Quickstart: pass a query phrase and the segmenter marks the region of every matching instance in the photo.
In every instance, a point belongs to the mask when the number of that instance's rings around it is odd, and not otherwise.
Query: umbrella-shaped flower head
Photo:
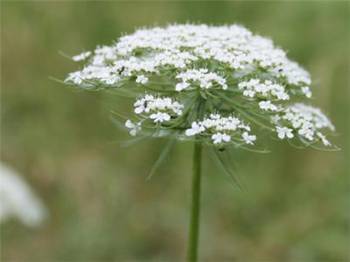
[[[311,98],[311,80],[308,72],[287,57],[283,50],[275,46],[271,40],[254,34],[240,25],[222,26],[214,26],[186,24],[137,30],[134,34],[122,36],[112,46],[99,46],[93,51],[74,56],[73,60],[83,63],[83,67],[78,71],[69,74],[64,82],[86,89],[109,89],[134,97],[133,112],[125,121],[125,125],[131,135],[158,136],[174,136],[179,139],[187,140],[199,139],[207,144],[221,147],[229,145],[240,147],[254,146],[260,139],[258,129],[265,129],[273,134],[277,139],[288,140],[292,143],[300,142],[306,145],[320,143],[327,147],[331,145],[326,136],[327,132],[334,130],[334,126],[320,110],[302,102]]]

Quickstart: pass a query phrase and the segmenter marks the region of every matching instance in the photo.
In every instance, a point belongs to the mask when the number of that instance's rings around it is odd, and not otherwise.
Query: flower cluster
[[[66,82],[86,88],[91,88],[98,85],[97,83],[108,86],[114,85],[118,83],[121,79],[121,78],[118,74],[117,70],[114,68],[106,67],[92,66],[88,66],[80,71],[70,73],[66,80]]]
[[[285,52],[280,48],[275,46],[271,40],[254,34],[240,25],[216,26],[184,24],[186,25],[170,25],[163,28],[159,27],[138,30],[132,34],[123,36],[110,46],[99,46],[92,52],[85,52],[71,58],[75,61],[85,61],[83,68],[69,74],[64,82],[83,88],[113,88],[116,92],[120,89],[135,97],[142,95],[134,104],[135,113],[125,124],[132,136],[139,133],[155,135],[154,129],[167,134],[173,133],[181,139],[206,139],[215,145],[232,144],[231,143],[253,145],[257,137],[250,131],[257,127],[263,127],[267,130],[275,130],[279,139],[298,139],[306,144],[321,141],[325,146],[330,144],[320,129],[335,130],[327,118],[318,110],[302,104],[293,104],[293,100],[308,99],[312,94],[310,89],[311,81],[309,73],[296,63],[288,59]]]
[[[115,45],[98,47],[92,56],[90,52],[85,52],[72,58],[77,61],[91,57],[85,68],[68,76],[67,82],[79,85],[84,84],[88,86],[92,85],[91,80],[96,84],[100,82],[109,85],[113,85],[125,78],[129,78],[141,74],[160,74],[165,67],[171,67],[179,70],[181,74],[198,61],[209,61],[214,62],[240,74],[248,74],[262,68],[277,78],[286,78],[288,83],[292,85],[309,85],[311,81],[308,73],[297,64],[288,59],[284,51],[274,46],[270,39],[254,35],[244,27],[236,25],[218,27],[203,25],[172,25],[165,28],[158,28],[138,30],[134,34],[121,37]]]
[[[145,114],[156,123],[160,122],[169,121],[173,115],[174,117],[182,115],[183,105],[175,101],[168,97],[155,97],[152,95],[147,95],[137,100],[134,104],[134,110],[136,114],[140,114],[144,113]]]
[[[136,79],[136,83],[138,83],[143,85],[148,84],[146,83],[150,80],[148,78],[143,75],[138,75]]]
[[[238,89],[243,90],[243,95],[247,97],[253,98],[255,97],[267,99],[284,100],[289,100],[290,97],[283,86],[277,83],[274,83],[270,80],[262,80],[254,78],[253,78],[248,81],[243,81],[238,84]]]
[[[78,55],[72,57],[73,60],[77,62],[82,61],[88,58],[91,54],[91,53],[89,50],[88,52],[84,52]]]
[[[235,140],[238,142],[243,142],[247,144],[253,144],[257,136],[249,134],[251,130],[250,126],[245,124],[238,118],[233,116],[223,117],[219,114],[210,114],[209,117],[197,122],[192,122],[191,128],[188,128],[185,132],[186,136],[191,136],[198,135],[211,138],[214,144],[220,144],[229,142]]]
[[[213,72],[208,72],[208,69],[191,69],[177,75],[176,78],[182,80],[182,82],[178,83],[175,87],[176,91],[181,91],[191,86],[191,84],[196,84],[197,82],[199,86],[204,89],[208,89],[212,87],[216,84],[220,86],[223,90],[227,89],[227,86],[226,81],[224,78]]]
[[[335,128],[330,121],[319,109],[299,103],[291,105],[278,115],[271,118],[276,125],[276,130],[279,138],[282,139],[289,138],[293,138],[296,134],[306,139],[311,142],[316,139],[320,139],[325,146],[331,145],[329,141],[326,138],[324,134],[319,131],[322,129],[328,129],[334,132]]]

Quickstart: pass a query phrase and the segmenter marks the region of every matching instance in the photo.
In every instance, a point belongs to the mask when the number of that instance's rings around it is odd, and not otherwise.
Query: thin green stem
[[[191,217],[189,231],[188,257],[187,262],[196,262],[198,255],[198,249],[199,227],[200,201],[201,172],[202,152],[202,145],[200,141],[196,141],[194,145],[193,160],[192,188]]]

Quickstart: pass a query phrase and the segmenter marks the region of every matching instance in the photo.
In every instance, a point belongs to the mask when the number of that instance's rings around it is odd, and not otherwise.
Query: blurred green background
[[[262,154],[234,151],[237,174],[244,183],[247,190],[241,191],[231,185],[227,177],[206,157],[203,179],[202,212],[200,243],[200,261],[294,261],[298,262],[349,261],[349,159],[349,89],[350,5],[347,1],[271,2],[112,2],[55,1],[21,2],[1,1],[1,160],[18,170],[42,198],[50,212],[50,218],[40,228],[28,229],[14,220],[1,225],[1,256],[4,261],[183,261],[185,256],[190,199],[191,165],[192,144],[179,143],[151,181],[145,180],[165,141],[150,141],[123,148],[118,142],[129,137],[125,132],[117,129],[112,123],[109,112],[115,102],[104,94],[75,91],[51,80],[50,75],[62,79],[69,72],[76,69],[76,65],[58,54],[59,50],[71,55],[92,49],[98,44],[110,44],[123,33],[130,33],[138,27],[187,22],[218,24],[241,23],[254,32],[270,37],[289,53],[289,57],[306,66],[313,78],[314,104],[323,108],[337,127],[338,135],[332,139],[343,151],[326,152],[309,149],[297,150],[284,143],[270,142],[271,154]]]

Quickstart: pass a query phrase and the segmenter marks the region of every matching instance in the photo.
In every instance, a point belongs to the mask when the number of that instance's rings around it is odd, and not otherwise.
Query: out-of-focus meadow
[[[165,141],[148,141],[128,147],[121,147],[119,142],[129,138],[126,132],[115,127],[110,118],[110,111],[117,101],[101,93],[76,91],[51,80],[50,76],[62,79],[77,66],[60,55],[59,51],[72,55],[91,49],[100,44],[110,44],[123,33],[130,33],[138,27],[187,22],[199,22],[215,24],[241,23],[256,33],[271,37],[278,45],[287,50],[290,57],[305,66],[313,77],[314,104],[323,108],[336,125],[338,133],[332,140],[343,149],[337,152],[295,149],[284,143],[271,141],[269,154],[262,154],[234,151],[236,171],[246,188],[242,191],[231,185],[229,180],[206,156],[204,165],[200,246],[200,261],[294,261],[298,262],[325,261],[349,261],[349,115],[349,46],[349,2],[213,2],[75,2],[71,1],[1,2],[1,160],[19,171],[44,202],[50,213],[46,223],[36,228],[27,228],[14,219],[1,224],[1,257],[5,261],[181,261],[185,258],[190,199],[191,165],[192,144],[178,143],[151,181],[144,181]]]

